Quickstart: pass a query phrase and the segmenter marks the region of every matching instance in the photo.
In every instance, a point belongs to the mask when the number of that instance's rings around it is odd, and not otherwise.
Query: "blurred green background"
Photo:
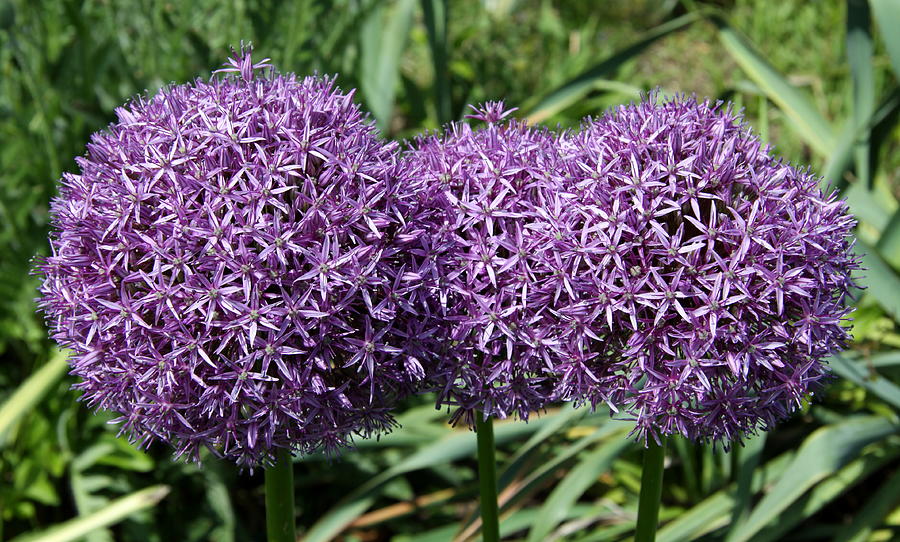
[[[464,115],[467,103],[503,99],[532,121],[568,127],[652,88],[731,100],[744,108],[747,119],[790,162],[809,165],[844,194],[859,219],[858,246],[866,267],[857,305],[853,349],[831,360],[836,376],[825,393],[786,424],[727,453],[675,439],[668,455],[659,541],[888,540],[900,538],[900,333],[900,244],[898,122],[900,107],[900,0],[679,0],[542,1],[538,0],[376,0],[300,1],[2,0],[0,16],[0,540],[181,541],[261,540],[264,532],[262,477],[207,457],[202,468],[175,462],[164,445],[139,451],[117,436],[109,414],[93,414],[77,401],[63,356],[52,347],[33,304],[38,279],[29,275],[34,255],[47,253],[48,204],[62,171],[72,171],[90,135],[114,120],[114,108],[135,95],[210,74],[243,39],[284,72],[337,74],[342,88],[358,87],[358,98],[389,137],[403,139]],[[399,414],[403,429],[331,462],[315,456],[296,460],[297,522],[305,540],[418,541],[478,540],[473,433],[449,428],[429,396],[410,401]],[[626,541],[633,533],[641,454],[626,438],[627,424],[610,421],[606,413],[591,414],[560,407],[527,424],[498,423],[503,534],[510,540]]]

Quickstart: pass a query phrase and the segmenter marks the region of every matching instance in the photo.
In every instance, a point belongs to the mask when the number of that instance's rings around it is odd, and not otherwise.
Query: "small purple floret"
[[[620,107],[596,121],[587,121],[568,141],[569,204],[559,229],[570,235],[557,245],[576,296],[570,308],[562,310],[578,323],[560,343],[571,347],[572,359],[595,358],[572,363],[561,384],[560,397],[598,404],[605,402],[621,407],[637,420],[636,434],[643,440],[677,433],[696,440],[728,441],[770,426],[801,406],[828,373],[823,360],[848,341],[846,300],[858,262],[851,249],[853,221],[844,202],[822,192],[819,177],[776,159],[729,107],[682,97],[656,105],[653,94],[640,104]]]
[[[248,49],[230,60],[221,77],[166,88],[149,98],[138,98],[117,111],[118,121],[93,137],[86,156],[77,160],[81,173],[64,175],[59,197],[53,201],[52,255],[39,265],[44,278],[40,303],[57,342],[75,351],[71,365],[88,404],[120,413],[123,429],[142,445],[157,439],[174,444],[178,453],[194,459],[203,446],[248,467],[270,460],[276,447],[302,452],[333,451],[357,435],[368,436],[389,430],[394,423],[389,411],[399,397],[414,390],[423,376],[419,343],[408,338],[428,335],[421,277],[431,275],[431,260],[422,234],[394,143],[382,142],[349,93],[342,93],[330,79],[276,74],[266,61],[253,62]]]
[[[553,203],[550,197],[562,188],[560,176],[551,174],[561,168],[556,158],[557,136],[545,129],[535,129],[520,121],[504,119],[511,113],[500,102],[484,104],[469,117],[486,123],[477,130],[462,122],[449,125],[443,134],[420,138],[406,159],[430,200],[429,206],[443,212],[442,226],[432,234],[438,276],[439,314],[450,329],[436,338],[443,340],[438,364],[428,369],[438,393],[438,404],[456,407],[452,421],[463,419],[472,426],[476,415],[504,418],[514,415],[525,419],[553,399],[554,385],[551,336],[560,319],[550,311],[546,302],[563,283],[553,260],[545,256],[549,239],[555,234],[548,213]]]

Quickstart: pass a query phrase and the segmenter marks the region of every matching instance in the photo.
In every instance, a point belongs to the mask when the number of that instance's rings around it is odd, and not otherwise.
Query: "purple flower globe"
[[[578,324],[562,343],[570,350],[570,358],[580,360],[560,379],[559,396],[595,405],[606,402],[623,409],[636,420],[636,434],[643,440],[677,433],[694,440],[727,442],[771,425],[799,407],[829,373],[822,360],[847,342],[845,297],[854,285],[850,272],[858,268],[850,234],[855,223],[845,203],[822,191],[818,177],[777,160],[729,107],[684,97],[656,104],[657,95],[650,95],[643,103],[619,107],[596,121],[587,120],[580,132],[568,138],[566,159],[570,176],[563,230],[572,233],[557,244],[576,295],[562,313]]]
[[[547,213],[553,196],[561,190],[561,177],[552,173],[560,170],[557,136],[545,129],[535,129],[520,121],[504,119],[512,112],[496,101],[477,108],[471,118],[486,123],[477,130],[464,123],[450,123],[444,134],[421,137],[406,158],[432,208],[441,210],[444,218],[432,220],[441,226],[431,233],[438,275],[439,308],[434,311],[449,328],[439,336],[444,349],[435,357],[439,360],[428,372],[438,393],[438,404],[455,408],[452,419],[474,425],[475,416],[518,417],[525,419],[553,399],[555,385],[552,331],[561,322],[545,302],[562,284],[553,260],[545,258],[549,238],[554,235],[552,217]]]
[[[117,111],[118,120],[92,138],[77,174],[65,174],[59,196],[52,202],[52,255],[38,266],[44,277],[40,303],[57,342],[73,350],[72,368],[89,405],[121,413],[122,428],[142,445],[159,438],[175,446],[178,454],[194,459],[203,447],[248,467],[269,461],[277,447],[300,452],[333,451],[357,436],[366,437],[392,428],[391,406],[424,377],[414,336],[426,335],[422,276],[430,275],[431,260],[414,212],[417,204],[393,143],[383,142],[359,107],[327,78],[279,75],[242,49],[214,79],[165,88],[150,98],[138,98]]]

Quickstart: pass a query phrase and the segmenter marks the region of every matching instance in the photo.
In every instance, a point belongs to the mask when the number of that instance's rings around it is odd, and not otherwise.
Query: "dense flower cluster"
[[[73,369],[89,404],[121,413],[124,429],[142,444],[160,438],[191,458],[205,445],[246,466],[267,461],[276,446],[303,452],[339,447],[355,434],[365,436],[389,429],[393,423],[389,410],[400,395],[412,391],[423,376],[421,338],[428,335],[421,277],[433,275],[413,193],[404,184],[406,177],[394,143],[380,142],[374,128],[351,99],[327,79],[277,74],[242,50],[213,80],[166,88],[148,99],[139,98],[117,111],[118,121],[93,137],[86,156],[77,160],[81,173],[64,175],[60,196],[53,203],[52,255],[39,265],[45,277],[40,303],[57,342],[74,350]]]
[[[469,117],[486,123],[477,130],[464,123],[449,124],[444,134],[420,138],[407,158],[414,176],[421,182],[433,208],[446,209],[442,229],[433,233],[433,248],[439,273],[440,317],[451,327],[443,340],[444,349],[431,373],[439,393],[438,403],[457,407],[453,419],[474,423],[474,414],[501,418],[515,414],[524,419],[553,399],[552,337],[560,320],[539,299],[546,299],[548,290],[556,290],[561,283],[553,262],[543,257],[554,225],[547,213],[547,197],[562,190],[561,177],[547,173],[561,170],[554,150],[559,147],[556,135],[545,129],[535,129],[522,122],[503,120],[509,113],[501,103],[487,103]]]
[[[644,439],[677,432],[696,440],[731,440],[761,427],[765,428],[794,410],[826,374],[823,358],[846,342],[844,298],[853,284],[849,273],[858,267],[849,235],[854,224],[845,203],[823,193],[816,176],[778,161],[729,108],[683,97],[656,105],[653,94],[644,102],[619,108],[596,121],[589,121],[568,140],[567,162],[570,187],[560,230],[574,233],[557,244],[574,291],[581,300],[565,312],[588,324],[591,332],[574,334],[568,344],[595,355],[582,372],[564,375],[560,396],[596,404],[604,400],[627,410],[637,420],[636,432]]]
[[[66,174],[53,205],[52,255],[38,265],[44,276],[40,303],[57,342],[76,351],[71,365],[89,404],[120,413],[123,429],[142,445],[161,438],[192,459],[204,447],[247,466],[265,463],[276,448],[327,451],[392,428],[391,408],[406,394],[436,388],[439,404],[456,408],[453,418],[474,425],[474,415],[525,418],[559,398],[620,409],[635,418],[641,440],[679,433],[691,439],[729,441],[774,423],[799,406],[828,373],[822,360],[847,341],[845,300],[857,265],[846,204],[821,191],[819,178],[777,160],[728,107],[685,98],[620,107],[576,132],[559,134],[512,120],[501,102],[487,103],[470,115],[484,126],[451,123],[443,134],[420,137],[406,154],[382,140],[357,106],[328,79],[277,74],[242,49],[213,80],[169,87],[117,110],[118,121],[94,136],[77,174]]]

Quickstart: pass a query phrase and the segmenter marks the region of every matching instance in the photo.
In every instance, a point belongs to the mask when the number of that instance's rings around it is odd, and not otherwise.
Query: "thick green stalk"
[[[276,463],[265,470],[266,514],[267,536],[268,542],[296,542],[296,536],[294,520],[294,490],[292,457],[289,450],[279,448],[276,452]]]
[[[657,444],[653,439],[649,438],[649,444],[644,453],[644,459],[642,472],[635,542],[654,542],[657,529],[662,487],[666,441],[666,436],[661,436],[661,443]]]
[[[478,454],[478,460],[483,542],[499,542],[499,517],[497,493],[497,483],[493,421],[491,417],[484,418],[481,412],[475,414]]]

